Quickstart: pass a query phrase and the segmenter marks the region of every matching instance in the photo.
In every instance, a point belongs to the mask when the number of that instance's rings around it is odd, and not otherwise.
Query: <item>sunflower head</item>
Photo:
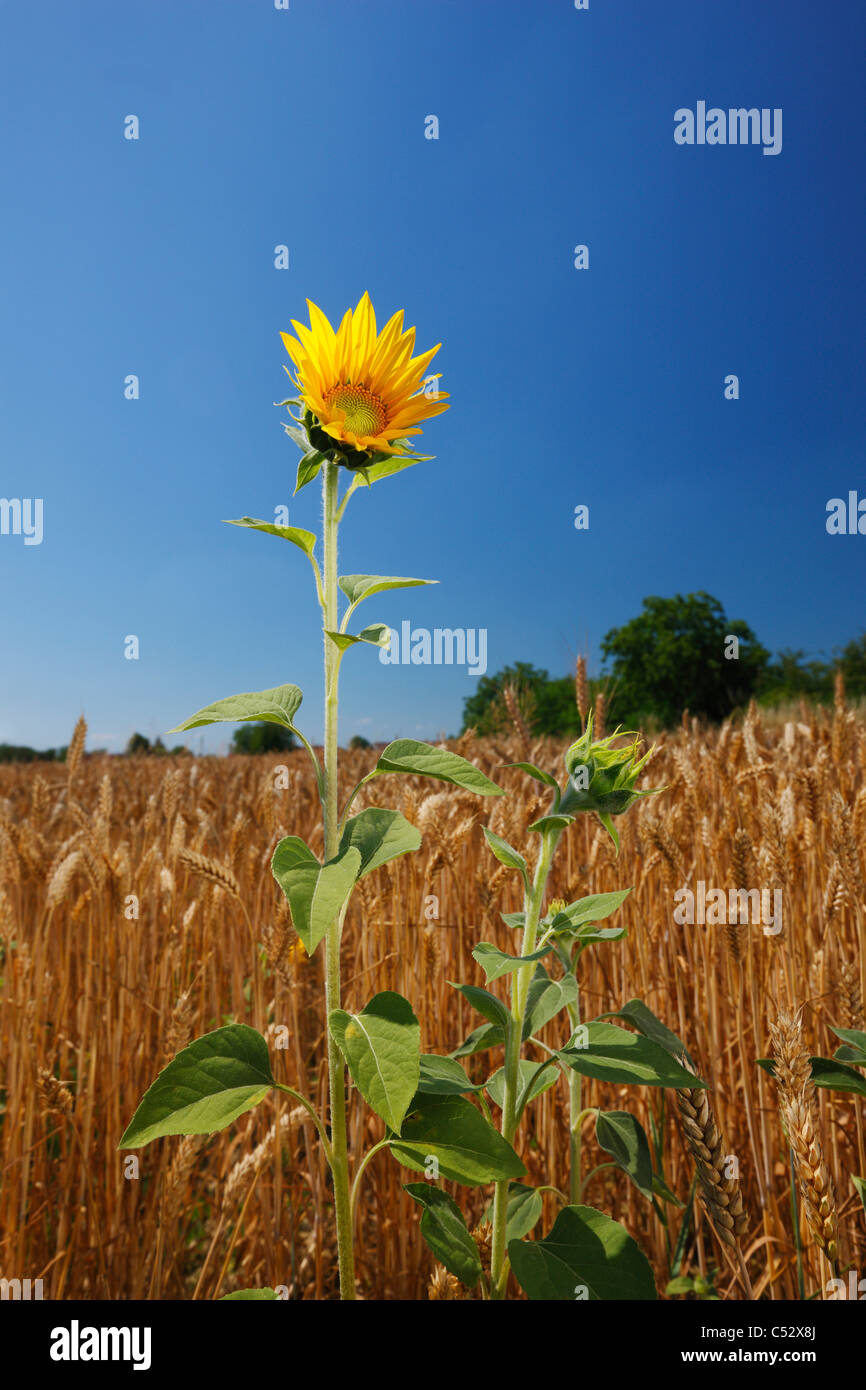
[[[298,391],[304,414],[298,419],[313,450],[354,470],[393,456],[412,457],[409,439],[421,433],[420,423],[448,409],[446,395],[438,390],[438,374],[424,375],[440,344],[414,358],[415,329],[403,330],[403,310],[393,315],[381,332],[377,332],[374,310],[366,291],[354,311],[349,308],[336,332],[321,309],[308,300],[310,327],[292,320],[296,336],[280,334],[296,369],[294,375],[286,368]]]

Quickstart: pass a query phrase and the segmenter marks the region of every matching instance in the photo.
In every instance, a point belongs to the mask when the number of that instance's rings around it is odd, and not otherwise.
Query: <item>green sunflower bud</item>
[[[585,732],[567,751],[565,758],[568,781],[558,811],[563,814],[573,814],[584,811],[595,811],[606,824],[606,818],[622,814],[640,797],[653,794],[661,789],[636,790],[635,785],[653,750],[649,750],[642,758],[638,756],[639,734],[625,734],[620,730],[599,741],[593,741],[592,716],[590,711]],[[624,737],[633,737],[633,743],[614,748],[613,742]]]

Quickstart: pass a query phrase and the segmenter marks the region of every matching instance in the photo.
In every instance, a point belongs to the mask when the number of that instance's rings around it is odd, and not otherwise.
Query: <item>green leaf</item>
[[[326,865],[322,865],[297,837],[285,837],[276,847],[271,864],[273,875],[289,902],[294,926],[308,953],[312,955],[330,926],[337,918],[348,900],[361,869],[361,853],[352,844]]]
[[[599,1211],[587,1206],[568,1206],[560,1212],[549,1235],[541,1241],[510,1240],[508,1248],[512,1268],[519,1283],[531,1300],[572,1300],[585,1288],[589,1300],[654,1300],[657,1296],[652,1270],[646,1257],[622,1225]]]
[[[279,1296],[273,1288],[247,1288],[223,1296],[217,1301],[279,1301]]]
[[[606,928],[596,927],[592,924],[587,924],[573,933],[574,940],[582,944],[599,941],[612,940],[619,940],[628,934],[625,927],[610,927]],[[568,934],[557,932],[557,936]]]
[[[705,1088],[706,1083],[688,1071],[657,1043],[646,1037],[604,1022],[595,1021],[581,1026],[588,1045],[584,1047],[569,1046],[556,1053],[565,1064],[580,1073],[603,1081],[678,1088]]]
[[[564,918],[571,929],[580,927],[584,924],[594,924],[608,917],[620,907],[632,890],[628,889],[593,895],[580,899],[557,912],[554,919],[554,925]],[[561,929],[565,928],[564,921]]]
[[[816,1056],[810,1058],[811,1068],[811,1078],[816,1087],[866,1096],[866,1079],[858,1072],[834,1059],[828,1059]],[[758,1058],[755,1062],[771,1075],[775,1077],[775,1061],[771,1058]]]
[[[509,1011],[503,1002],[488,991],[480,987],[469,985],[463,985],[448,981],[448,983],[462,994],[476,1011],[480,1013],[492,1023],[505,1027],[510,1017]]]
[[[201,726],[221,722],[236,722],[263,721],[276,723],[297,732],[293,721],[303,699],[301,690],[296,685],[285,685],[258,692],[244,693],[227,697],[203,708],[169,732],[182,732]]]
[[[521,928],[525,927],[526,914],[522,912],[514,913],[500,913],[501,918],[509,928]]]
[[[482,830],[491,850],[499,862],[510,868],[517,870],[521,873],[524,882],[529,888],[529,877],[527,865],[524,857],[503,839],[485,825]]]
[[[620,845],[620,837],[614,825],[611,815],[606,813],[598,812],[600,822],[610,837],[614,845],[615,853],[618,856]]]
[[[455,785],[480,795],[503,795],[503,789],[499,788],[471,763],[450,751],[410,739],[400,739],[389,744],[381,754],[373,774],[400,773],[427,776]]]
[[[671,1190],[660,1173],[653,1172],[652,1190],[655,1195],[661,1197],[664,1201],[681,1209],[683,1208],[684,1204]]]
[[[283,526],[248,517],[235,520],[228,520],[224,523],[256,530],[285,539],[298,547],[311,559],[317,539],[316,534],[298,527]]]
[[[831,1028],[831,1031],[845,1043],[851,1046],[845,1050],[844,1060],[856,1062],[860,1065],[866,1066],[866,1032],[844,1028]],[[842,1057],[842,1049],[837,1049],[835,1056]]]
[[[680,1295],[686,1295],[694,1292],[694,1281],[691,1277],[685,1276],[680,1276],[669,1281],[665,1288],[665,1296],[672,1297]]]
[[[147,1090],[117,1147],[126,1149],[142,1147],[157,1138],[169,1135],[206,1135],[225,1128],[239,1116],[259,1103],[275,1084],[265,1039],[255,1029],[243,1024],[231,1024],[200,1037],[176,1055]]]
[[[816,1086],[837,1091],[847,1092],[866,1097],[866,1079],[860,1073],[834,1059],[832,1060],[819,1057],[811,1057],[811,1077]]]
[[[531,982],[527,996],[525,1018],[522,1036],[524,1042],[532,1034],[538,1032],[567,1005],[578,1003],[578,987],[574,975],[567,974],[557,980],[551,979],[543,966],[539,965]]]
[[[325,455],[315,450],[312,450],[303,455],[298,464],[296,483],[294,496],[305,486],[316,477],[325,461]],[[290,427],[284,426],[288,433]]]
[[[852,1183],[861,1201],[864,1211],[866,1211],[866,1180],[862,1177],[852,1175]]]
[[[381,808],[369,807],[350,819],[345,826],[340,843],[341,856],[351,845],[359,851],[361,858],[360,878],[400,855],[417,850],[422,842],[420,831],[398,812]]]
[[[640,1122],[631,1113],[620,1111],[598,1111],[596,1118],[596,1137],[601,1148],[612,1156],[617,1165],[624,1171],[647,1200],[652,1200],[653,1190],[653,1169],[648,1139]]]
[[[378,623],[369,626],[356,635],[332,631],[325,629],[325,633],[339,650],[343,651],[356,644],[363,643],[385,648],[390,643],[390,628],[385,624]]]
[[[510,1183],[509,1188],[506,1218],[506,1240],[520,1239],[529,1233],[537,1223],[543,1212],[542,1196],[539,1191],[519,1183]],[[490,1201],[481,1220],[492,1225],[494,1202]]]
[[[425,1171],[428,1157],[435,1157],[438,1161],[440,1177],[468,1186],[478,1186],[489,1182],[526,1176],[526,1169],[510,1145],[469,1101],[460,1096],[424,1095],[416,1097],[416,1103],[404,1121],[400,1137],[390,1140],[391,1151],[400,1163],[417,1171]]]
[[[528,826],[528,830],[542,834],[555,831],[560,832],[566,829],[575,820],[574,816],[562,814],[551,814],[540,818]]]
[[[616,1013],[600,1015],[598,1021],[613,1017],[622,1019],[638,1030],[642,1034],[661,1046],[672,1056],[678,1060],[683,1056],[694,1066],[694,1061],[680,1038],[665,1026],[643,1002],[637,999],[631,999]]]
[[[473,1288],[481,1277],[482,1268],[478,1247],[469,1232],[460,1209],[451,1197],[443,1190],[425,1183],[404,1184],[404,1190],[420,1205],[424,1208],[420,1223],[421,1235],[437,1259],[468,1288]]]
[[[451,1053],[450,1057],[455,1059],[461,1057],[470,1056],[503,1045],[504,1041],[504,1029],[501,1025],[486,1023],[472,1031],[462,1044]]]
[[[440,581],[434,580],[374,575],[347,575],[339,578],[338,583],[340,588],[346,596],[351,606],[355,606],[368,597],[384,591],[435,584]]]
[[[418,1092],[424,1094],[464,1094],[478,1092],[484,1089],[482,1085],[474,1085],[458,1062],[451,1057],[432,1054],[421,1054]]]
[[[472,954],[483,970],[488,983],[504,975],[514,973],[525,965],[539,960],[553,951],[553,944],[548,944],[535,952],[524,957],[516,957],[502,951],[491,942],[482,941],[473,949]]]
[[[329,1017],[330,1031],[346,1061],[353,1079],[367,1102],[395,1133],[399,1134],[405,1114],[417,1091],[420,1072],[420,1026],[409,1002],[398,993],[387,990],[374,996],[359,1015],[339,1010],[332,1011]]]
[[[512,768],[517,768],[525,772],[536,780],[554,788],[559,794],[560,790],[559,785],[555,777],[530,762],[516,762],[514,763],[504,764],[503,767]]]
[[[560,1073],[553,1060],[545,1064],[525,1059],[520,1059],[518,1084],[516,1100],[516,1114],[519,1118],[527,1104],[555,1084]],[[504,1068],[500,1068],[487,1079],[486,1088],[489,1096],[500,1109],[504,1109],[504,1089],[505,1073]]]
[[[366,484],[371,485],[375,482],[396,474],[422,461],[428,461],[434,456],[398,456],[394,455],[373,463],[359,470]]]
[[[321,866],[320,862],[316,856],[303,840],[295,836],[288,836],[279,841],[272,857],[272,871],[279,884],[278,874],[284,874],[302,867],[312,867],[317,871]]]

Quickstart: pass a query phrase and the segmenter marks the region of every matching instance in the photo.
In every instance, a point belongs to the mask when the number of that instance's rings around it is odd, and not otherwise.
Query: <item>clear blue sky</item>
[[[365,604],[368,621],[488,629],[488,672],[522,658],[562,675],[582,648],[596,670],[603,633],[638,613],[644,596],[707,589],[769,647],[828,652],[863,630],[866,538],[826,535],[827,499],[866,487],[864,460],[864,5],[857,0],[695,0],[689,5],[596,0],[582,13],[568,0],[293,0],[287,12],[267,0],[4,1],[0,6],[0,496],[44,499],[43,544],[1,535],[0,740],[48,746],[66,742],[79,712],[90,722],[89,745],[121,749],[134,728],[155,737],[213,698],[292,680],[306,691],[300,723],[314,740],[322,735],[318,614],[304,557],[278,540],[219,524],[289,503],[292,523],[316,529],[320,502],[315,485],[291,500],[297,455],[272,404],[287,395],[280,336],[310,296],[334,319],[369,289],[381,321],[402,305],[422,347],[443,341],[437,363],[453,407],[429,425],[420,443],[437,458],[353,500],[343,530],[342,571],[438,577],[441,585]],[[365,647],[345,658],[341,735],[429,737],[456,730],[475,679],[456,667],[386,667]],[[674,144],[674,111],[697,104],[783,108],[783,151]],[[576,504],[590,506],[590,531],[574,531]],[[126,374],[140,376],[141,400],[124,400]],[[140,661],[123,659],[125,635],[140,637]],[[590,246],[590,269],[573,269],[575,244]],[[723,399],[726,374],[739,374],[740,400]],[[126,115],[140,117],[140,140],[122,138]],[[290,246],[290,269],[273,268],[276,244]],[[423,138],[428,114],[440,118],[439,141]],[[215,730],[203,746],[225,747],[227,732]]]

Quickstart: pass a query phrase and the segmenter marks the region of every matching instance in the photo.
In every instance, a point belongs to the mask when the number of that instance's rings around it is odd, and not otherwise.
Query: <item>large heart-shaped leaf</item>
[[[409,739],[400,739],[389,744],[382,752],[372,774],[399,773],[428,776],[481,795],[503,795],[503,791],[469,761],[445,749]]]
[[[417,850],[422,843],[420,832],[398,812],[381,808],[369,807],[347,821],[340,842],[340,854],[351,846],[359,851],[361,858],[360,878],[400,855]]]
[[[201,726],[219,722],[238,722],[257,721],[274,722],[297,732],[293,721],[303,699],[301,690],[296,685],[285,685],[258,692],[243,693],[227,697],[203,708],[169,732],[182,732]]]
[[[308,953],[313,953],[331,925],[337,918],[348,900],[361,869],[361,853],[351,844],[329,863],[322,865],[298,837],[285,837],[276,847],[272,860],[272,873],[290,903],[293,924]]]
[[[353,1079],[367,1102],[395,1133],[400,1134],[404,1116],[417,1090],[420,1071],[420,1026],[409,1002],[396,992],[386,991],[375,995],[358,1015],[339,1010],[332,1011],[329,1017],[330,1031],[345,1059]]]
[[[440,1095],[418,1095],[403,1123],[400,1137],[390,1140],[392,1152],[399,1162],[416,1171],[428,1172],[429,1158],[437,1159],[440,1177],[468,1186],[476,1186],[495,1181],[526,1176],[526,1169],[510,1145],[469,1101],[460,1096]]]
[[[622,1225],[594,1208],[583,1206],[568,1206],[560,1212],[549,1235],[541,1241],[510,1240],[508,1248],[512,1269],[520,1285],[532,1300],[571,1301],[581,1297],[590,1300],[655,1300],[657,1296],[652,1270],[646,1257]]]
[[[308,557],[312,557],[317,538],[315,533],[300,528],[280,525],[248,517],[244,517],[236,520],[227,520],[225,524],[229,524],[255,530],[284,539],[295,545],[305,553]]]
[[[561,1061],[581,1074],[614,1083],[630,1083],[673,1088],[704,1088],[706,1083],[686,1069],[661,1046],[648,1038],[607,1023],[591,1022],[579,1029],[581,1046],[570,1045],[557,1053]]]
[[[175,1056],[147,1090],[117,1147],[125,1149],[142,1147],[157,1138],[169,1135],[205,1135],[223,1129],[239,1116],[259,1103],[275,1084],[265,1039],[254,1029],[241,1023],[220,1028],[197,1039]]]
[[[445,1191],[426,1183],[404,1184],[404,1190],[420,1205],[424,1208],[420,1223],[421,1235],[438,1260],[467,1287],[473,1288],[481,1276],[482,1268],[478,1247],[469,1232],[459,1207]]]

